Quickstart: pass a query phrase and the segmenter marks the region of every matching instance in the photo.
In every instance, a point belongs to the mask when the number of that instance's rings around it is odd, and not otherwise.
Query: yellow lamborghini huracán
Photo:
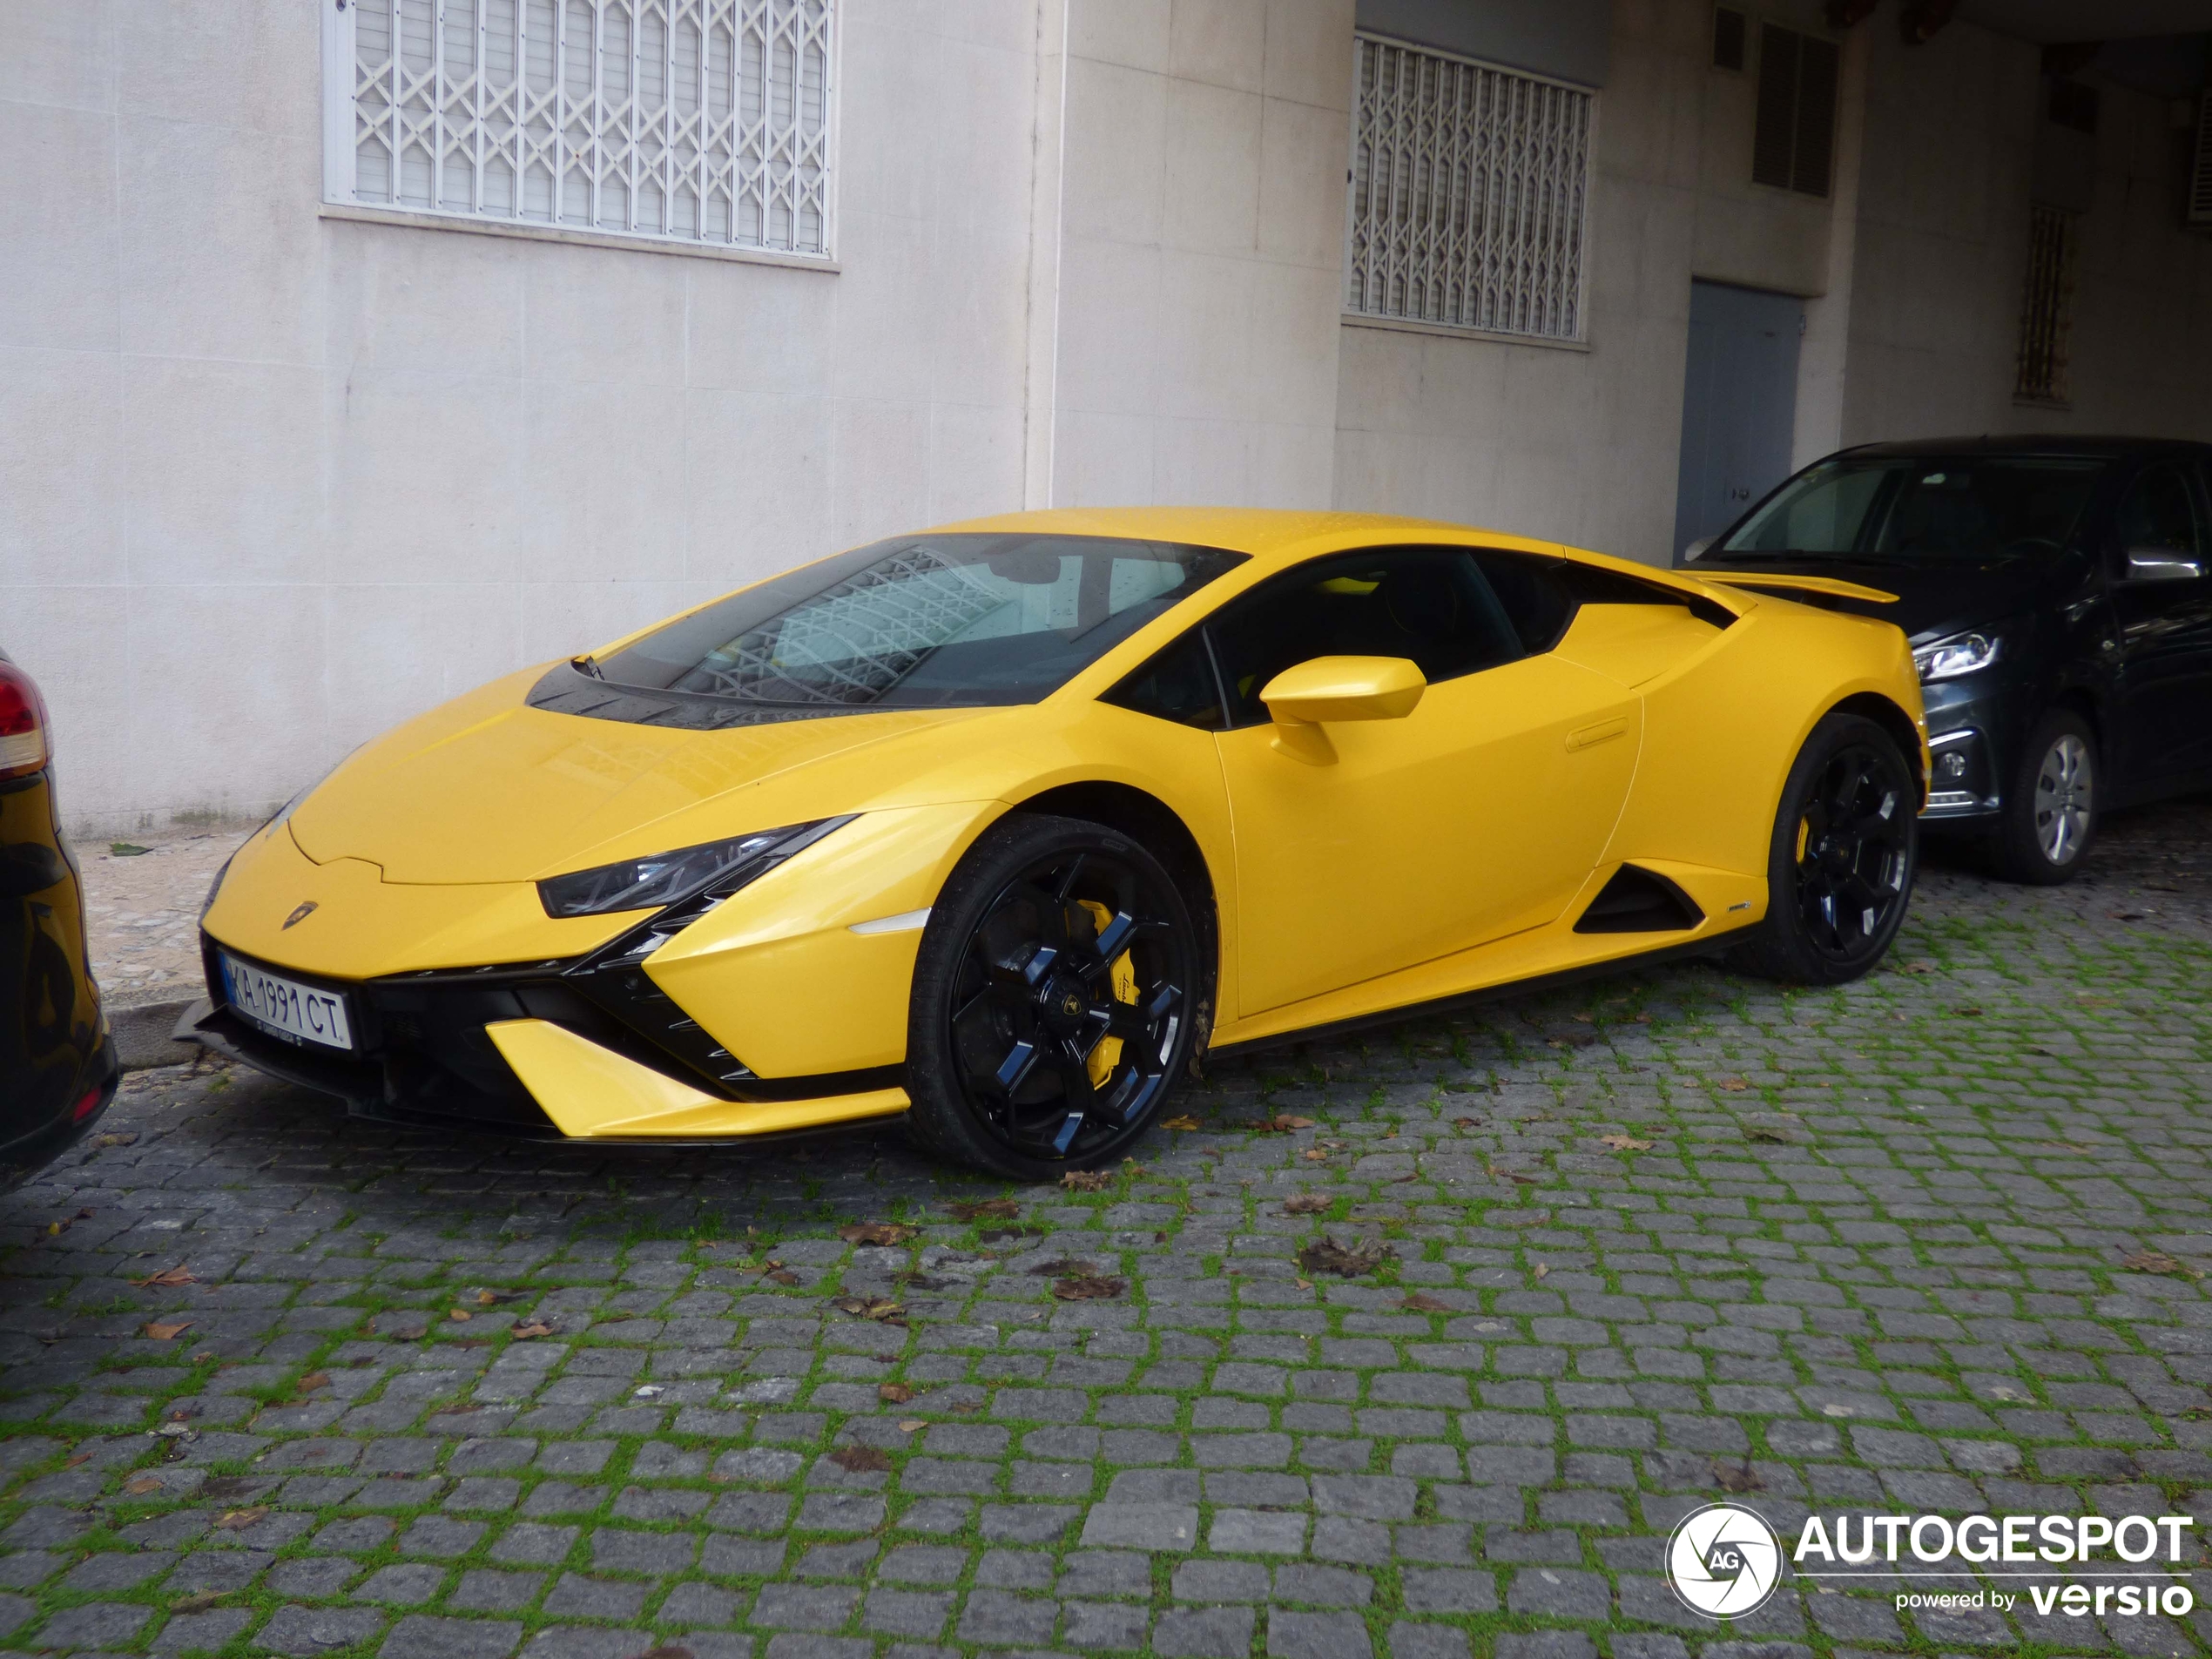
[[[1021,1178],[1118,1157],[1163,1112],[1196,1052],[1269,1041],[1656,954],[1730,948],[1754,972],[1821,983],[1863,974],[1890,945],[1912,888],[1926,759],[1914,665],[1896,628],[1786,598],[1838,591],[1817,577],[1703,579],[1445,523],[1341,515],[1150,509],[1012,515],[879,542],[745,589],[588,654],[490,684],[368,745],[254,834],[219,878],[203,921],[210,1001],[192,1021],[199,1041],[374,1114],[607,1140],[735,1139],[900,1115],[924,1146]]]

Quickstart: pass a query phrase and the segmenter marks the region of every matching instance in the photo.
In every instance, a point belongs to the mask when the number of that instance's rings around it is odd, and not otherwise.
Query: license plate
[[[266,1031],[290,1040],[351,1051],[354,1045],[343,996],[287,979],[218,952],[228,1002],[238,1012]]]

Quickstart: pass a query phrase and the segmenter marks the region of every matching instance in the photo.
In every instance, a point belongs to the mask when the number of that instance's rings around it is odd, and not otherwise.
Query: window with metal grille
[[[1761,27],[1753,158],[1753,182],[1818,197],[1830,193],[1840,55],[1834,43],[1767,23]]]
[[[830,250],[832,55],[837,0],[354,0],[325,10],[326,199],[336,203],[566,231],[826,257]]]
[[[2030,244],[2017,361],[2015,397],[2039,402],[2065,403],[2068,397],[2067,367],[2077,239],[2077,215],[2053,206],[2035,203],[2031,206]]]
[[[1347,309],[1356,314],[1568,341],[1584,339],[1584,250],[1595,95],[1587,89],[1363,35],[1356,38],[1357,103],[1350,210]]]

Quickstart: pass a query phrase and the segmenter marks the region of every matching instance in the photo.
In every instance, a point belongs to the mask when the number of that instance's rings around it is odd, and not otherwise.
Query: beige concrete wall
[[[212,0],[183,8],[103,0],[0,0],[0,637],[39,679],[54,707],[64,808],[80,825],[118,827],[185,810],[257,811],[272,806],[366,737],[486,678],[588,645],[745,580],[892,531],[1022,502],[1038,0],[845,0],[836,273],[320,219],[319,15],[301,0]]]
[[[1664,563],[1672,534],[1690,280],[1695,276],[1809,295],[1825,286],[1829,204],[1750,184],[1752,78],[1710,69],[1710,7],[1702,0],[1618,0],[1608,82],[1598,100],[1597,157],[1588,232],[1587,351],[1400,331],[1348,321],[1344,327],[1335,496],[1339,507],[1440,516]],[[1785,9],[1777,20],[1813,24]]]
[[[1352,49],[1352,0],[1068,0],[1059,231],[1056,352],[1049,395],[1049,498],[1063,506],[1138,502],[1327,506],[1332,456]]]

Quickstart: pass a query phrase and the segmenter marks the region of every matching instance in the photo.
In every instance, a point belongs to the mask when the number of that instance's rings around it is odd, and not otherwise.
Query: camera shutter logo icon
[[[1683,1517],[1669,1537],[1665,1559],[1665,1575],[1675,1594],[1690,1610],[1711,1618],[1739,1618],[1757,1609],[1772,1595],[1781,1581],[1784,1551],[1781,1540],[1759,1514],[1743,1506],[1724,1502],[1705,1506]]]

